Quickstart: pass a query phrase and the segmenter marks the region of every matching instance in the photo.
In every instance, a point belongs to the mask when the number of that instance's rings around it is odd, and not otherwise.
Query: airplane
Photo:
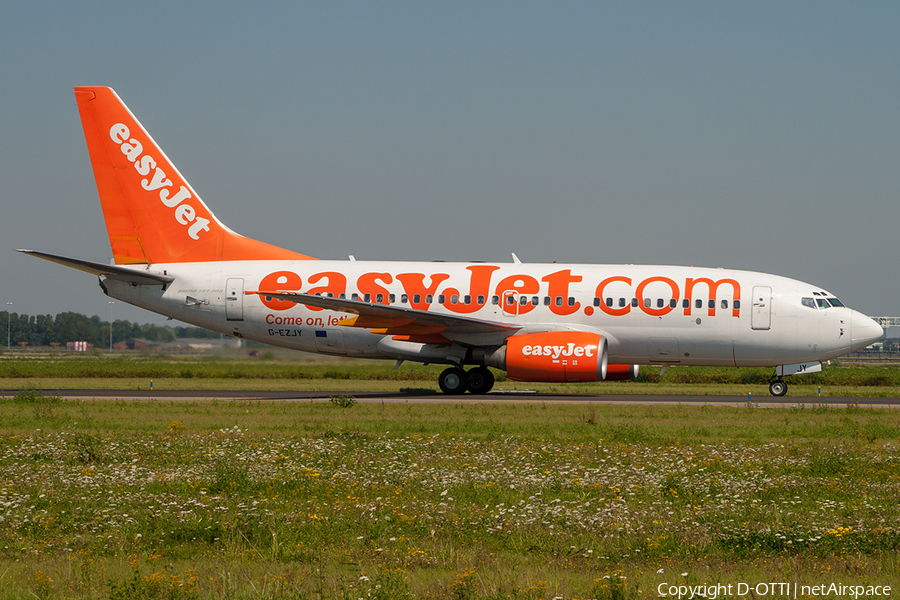
[[[444,394],[487,394],[495,384],[491,367],[505,371],[509,379],[528,382],[591,382],[636,379],[641,365],[691,365],[775,368],[768,390],[775,396],[787,394],[786,376],[822,371],[822,363],[847,354],[882,338],[884,330],[870,318],[847,307],[822,287],[775,275],[731,269],[654,265],[523,263],[513,254],[513,262],[382,262],[321,260],[239,235],[221,223],[127,107],[110,87],[75,87],[75,94],[113,255],[110,265],[31,250],[18,251],[96,275],[105,295],[181,321],[239,338],[319,354],[448,365],[437,380]]]

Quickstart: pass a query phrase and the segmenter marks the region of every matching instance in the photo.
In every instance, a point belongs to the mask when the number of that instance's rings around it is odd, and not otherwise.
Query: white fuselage
[[[298,350],[356,357],[393,358],[378,347],[385,334],[337,324],[349,314],[312,308],[244,292],[249,291],[295,291],[349,298],[515,325],[525,332],[564,330],[601,331],[609,340],[609,363],[744,366],[768,366],[834,359],[870,343],[882,335],[882,329],[868,317],[848,308],[817,300],[834,297],[822,289],[803,282],[769,274],[735,270],[669,266],[490,263],[391,262],[297,260],[153,264],[153,271],[175,277],[167,286],[135,286],[107,279],[104,284],[110,296],[172,318],[233,336]],[[453,334],[452,342],[469,347],[501,346],[509,333]]]

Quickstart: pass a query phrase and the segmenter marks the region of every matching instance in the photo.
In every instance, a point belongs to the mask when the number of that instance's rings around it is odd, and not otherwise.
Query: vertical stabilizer
[[[115,262],[119,264],[245,260],[298,260],[310,257],[241,236],[229,229],[217,219],[113,90],[107,87],[75,87],[75,93]]]

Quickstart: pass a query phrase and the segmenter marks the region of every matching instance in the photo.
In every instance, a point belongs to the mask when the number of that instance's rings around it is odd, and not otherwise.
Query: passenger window
[[[401,297],[401,303],[405,303],[404,304],[408,302],[408,295],[406,294],[402,294]]]
[[[496,296],[492,296],[491,302],[492,300],[492,305],[499,305],[499,297],[495,295]]]
[[[539,297],[537,296],[533,296],[531,302],[533,306],[538,306],[540,301]]]
[[[728,301],[727,299],[723,299],[722,301],[721,299],[720,305],[722,309],[727,309],[728,307]]]
[[[364,301],[367,302],[371,302],[371,294],[367,293],[364,296]]]
[[[734,303],[734,309],[738,310],[741,308],[741,304],[740,300],[735,300]]]
[[[575,298],[573,297],[569,297],[568,300],[568,306],[571,307],[575,306]]]
[[[396,298],[395,294],[391,293],[393,294],[389,294],[389,302],[393,304],[396,300]]]
[[[674,308],[673,309],[677,307],[677,300],[673,298],[674,299],[671,299],[669,304],[670,308]]]
[[[599,307],[601,303],[601,299],[597,297],[594,297],[593,302],[593,306],[595,307]]]
[[[683,308],[687,309],[690,308],[690,299],[686,298],[684,299],[683,300]]]
[[[555,299],[555,302],[556,306],[562,306],[563,304],[563,298],[559,296],[558,295]]]
[[[444,304],[445,302],[445,296],[442,294],[438,296],[438,303],[440,304]]]
[[[431,304],[433,301],[433,295],[429,294],[427,295],[426,296],[426,300],[425,300],[427,304]]]
[[[458,303],[458,299],[459,299],[458,295],[454,295],[456,294],[452,295],[451,294],[450,303],[454,305]]]
[[[638,305],[638,299],[636,298],[632,298],[631,303],[632,307],[637,307]]]
[[[651,305],[651,301],[649,298],[645,298],[644,301],[644,306],[645,308],[649,308]]]
[[[413,303],[418,304],[420,303],[421,299],[421,295],[419,294],[415,294],[413,297]]]
[[[468,305],[471,304],[471,296],[469,295],[465,295],[464,298],[464,304]]]
[[[665,304],[663,299],[661,298],[660,297],[657,301],[657,308],[663,308]]]
[[[381,293],[380,293],[376,295],[376,302],[378,303],[382,303],[384,299],[384,295]]]
[[[703,307],[703,304],[702,299],[698,299],[695,301],[695,305],[698,309]]]
[[[480,294],[477,298],[477,304],[480,305],[484,305],[485,303],[485,296],[481,295]]]
[[[625,298],[620,298],[618,303],[619,307],[625,307],[627,303]]]
[[[609,297],[607,298],[606,299],[606,306],[608,307],[612,307],[613,305],[613,298]]]
[[[506,304],[509,306],[511,306],[515,304],[515,299],[513,295],[509,295],[508,297],[507,295]]]
[[[714,310],[715,308],[715,301],[714,299],[710,299],[708,302],[708,308]]]
[[[359,297],[358,293],[353,293],[351,298],[352,298],[353,301],[359,301]]]
[[[528,301],[528,300],[527,296],[523,296],[525,295],[521,296],[520,297],[520,305],[523,306],[527,305]]]
[[[551,298],[549,296],[545,296],[543,302],[544,305],[546,306],[550,306],[551,302]]]
[[[339,296],[340,299],[346,299],[346,297],[345,293],[340,293]]]

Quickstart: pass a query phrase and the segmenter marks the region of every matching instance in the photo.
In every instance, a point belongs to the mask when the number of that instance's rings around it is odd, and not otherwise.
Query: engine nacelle
[[[507,339],[505,358],[505,365],[508,377],[513,380],[539,382],[590,382],[603,380],[607,377],[608,343],[604,336],[596,333],[573,331],[559,331],[516,335]]]
[[[607,368],[606,381],[627,381],[637,379],[639,372],[639,365],[632,365],[610,364]]]

